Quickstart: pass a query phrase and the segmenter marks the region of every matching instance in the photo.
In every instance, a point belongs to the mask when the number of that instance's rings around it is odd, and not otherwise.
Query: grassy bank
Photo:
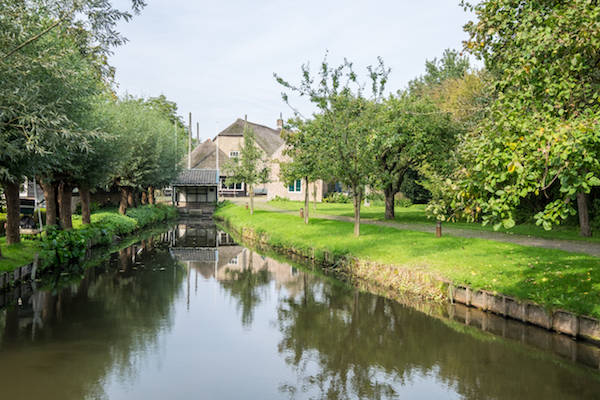
[[[547,231],[533,223],[523,223],[509,229],[500,228],[497,232],[543,238],[552,239],[581,240],[585,241],[600,242],[600,233],[594,231],[592,237],[587,238],[580,236],[578,226],[555,226],[551,231]],[[395,207],[395,221],[401,223],[434,225],[436,221],[426,216],[425,205],[419,204],[406,207]],[[348,203],[317,203],[316,207],[311,201],[310,212],[320,214],[350,217],[354,217],[353,205]],[[361,218],[384,220],[385,206],[376,203],[368,207],[361,207]],[[445,222],[444,226],[460,229],[466,229],[480,231],[495,231],[491,225],[484,226],[479,223],[455,222]],[[289,201],[271,200],[268,204],[273,207],[285,210],[295,211],[304,207],[304,203],[297,201]]]
[[[148,205],[128,210],[127,215],[120,215],[117,209],[105,209],[91,214],[91,224],[83,226],[80,215],[73,215],[73,230],[80,234],[83,238],[91,240],[96,245],[107,245],[112,243],[115,236],[122,237],[129,235],[141,229],[177,217],[177,212],[175,208],[163,205]],[[21,266],[31,263],[36,253],[42,249],[42,240],[33,240],[25,238],[17,245],[6,246],[4,237],[0,237],[0,244],[2,251],[2,258],[0,258],[0,272],[11,271]]]
[[[367,225],[361,226],[361,237],[354,238],[352,223],[314,219],[306,226],[298,216],[258,210],[252,217],[243,207],[227,204],[216,210],[216,216],[227,220],[236,227],[249,227],[258,232],[266,232],[272,245],[305,249],[315,248],[318,252],[329,251],[337,255],[346,254],[366,260],[421,270],[450,280],[456,283],[509,295],[522,300],[529,300],[551,308],[561,308],[581,314],[600,317],[600,258],[554,250],[520,246],[515,244],[447,236],[436,239],[433,234]]]

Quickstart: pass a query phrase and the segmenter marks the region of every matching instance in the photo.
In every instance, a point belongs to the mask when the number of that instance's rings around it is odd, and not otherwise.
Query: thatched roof
[[[285,141],[281,138],[281,132],[263,125],[250,122],[247,122],[248,128],[253,130],[255,134],[257,144],[264,150],[267,156],[271,156]],[[245,121],[239,118],[237,120],[222,131],[216,136],[243,136]]]

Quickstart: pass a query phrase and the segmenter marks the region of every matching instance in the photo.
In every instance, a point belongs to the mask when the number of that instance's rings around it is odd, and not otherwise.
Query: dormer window
[[[230,151],[229,153],[229,157],[232,158],[238,158],[239,156],[239,151]]]

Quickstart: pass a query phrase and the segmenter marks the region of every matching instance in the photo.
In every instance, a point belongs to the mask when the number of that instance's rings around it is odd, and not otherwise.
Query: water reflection
[[[439,306],[415,303],[410,306],[368,294],[236,244],[231,237],[209,222],[187,220],[161,235],[115,253],[104,264],[88,270],[82,279],[61,276],[58,285],[18,289],[0,298],[13,304],[0,312],[0,377],[3,398],[89,399],[161,399],[166,398],[255,399],[449,399],[596,399],[600,393],[599,354],[580,344],[572,346],[575,356],[560,357],[525,344],[537,337],[548,343],[564,338],[520,325],[521,340],[509,340],[467,326],[432,310]],[[585,354],[591,355],[592,369],[570,361]],[[452,309],[456,319],[472,324],[461,309]]]

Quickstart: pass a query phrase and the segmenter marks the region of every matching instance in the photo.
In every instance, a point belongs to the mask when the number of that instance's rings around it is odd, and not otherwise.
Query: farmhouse
[[[283,154],[285,147],[285,143],[281,136],[283,121],[279,118],[276,129],[248,121],[246,126],[254,131],[257,145],[263,150],[271,169],[270,182],[254,188],[255,194],[267,196],[267,199],[272,199],[277,196],[294,200],[304,200],[304,193],[308,189],[311,200],[315,198],[320,202],[326,192],[327,185],[321,181],[311,183],[307,189],[303,181],[298,180],[289,184],[282,182],[279,175],[280,169],[279,163],[290,160]],[[227,177],[223,172],[223,166],[228,159],[239,156],[244,143],[244,130],[245,120],[239,118],[212,139],[206,140],[194,149],[191,154],[191,163],[192,169],[201,170],[219,168],[219,195],[239,197],[248,195],[246,185],[242,182],[229,185],[225,184]],[[184,164],[187,165],[187,158]]]

